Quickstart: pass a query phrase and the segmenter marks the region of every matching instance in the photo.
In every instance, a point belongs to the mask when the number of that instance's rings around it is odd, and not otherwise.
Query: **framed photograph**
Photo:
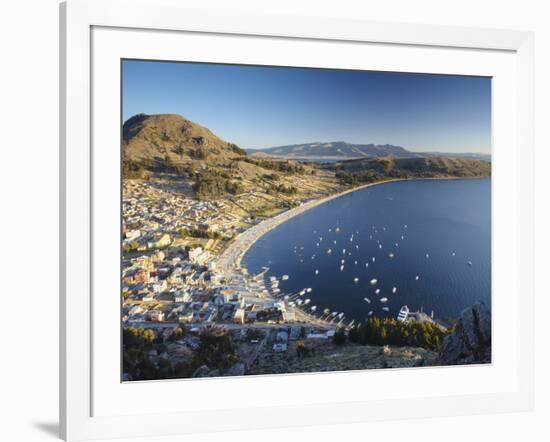
[[[173,434],[528,410],[533,403],[533,78],[532,34],[526,32],[231,13],[185,9],[175,1],[71,0],[61,5],[61,392],[61,430],[66,440]]]

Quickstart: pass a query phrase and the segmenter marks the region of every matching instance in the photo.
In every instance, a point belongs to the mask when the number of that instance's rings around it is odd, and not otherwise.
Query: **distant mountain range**
[[[385,157],[389,156],[399,158],[445,157],[450,158],[466,158],[490,161],[490,154],[464,153],[424,152],[415,152],[407,150],[403,147],[387,144],[380,145],[372,144],[354,144],[341,141],[334,142],[317,142],[273,147],[262,149],[247,149],[247,153],[252,156],[263,157],[269,157],[302,160],[320,161],[324,160],[328,161],[352,159]]]

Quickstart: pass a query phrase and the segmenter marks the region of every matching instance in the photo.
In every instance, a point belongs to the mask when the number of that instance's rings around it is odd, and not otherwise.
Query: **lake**
[[[265,277],[289,275],[289,280],[279,282],[281,291],[290,295],[310,286],[313,290],[301,298],[311,298],[310,306],[317,305],[317,313],[328,307],[331,311],[343,312],[348,320],[363,321],[371,311],[374,316],[396,316],[401,306],[406,305],[413,311],[422,309],[442,320],[457,318],[462,310],[480,300],[491,306],[491,179],[468,179],[464,180],[425,180],[403,181],[378,185],[353,192],[320,205],[285,222],[261,237],[245,254],[242,264],[252,273],[260,272],[263,265],[270,268]],[[373,278],[377,283],[371,284]]]

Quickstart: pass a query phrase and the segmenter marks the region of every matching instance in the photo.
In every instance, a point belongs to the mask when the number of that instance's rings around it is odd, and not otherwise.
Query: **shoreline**
[[[420,178],[398,178],[371,183],[366,184],[342,191],[319,199],[315,199],[263,221],[240,234],[232,244],[220,255],[216,261],[216,266],[225,273],[232,274],[240,274],[246,277],[247,269],[241,266],[242,260],[247,251],[255,244],[255,242],[267,233],[285,222],[318,206],[327,202],[357,191],[383,184],[406,181],[449,180],[474,179],[482,179],[491,178],[491,176],[486,177],[442,177]],[[339,324],[321,319],[300,307],[296,306],[292,309],[299,314],[300,318],[299,322],[304,322],[314,325],[335,329]],[[281,298],[270,292],[265,298],[273,302]],[[345,328],[349,326],[344,323],[345,316],[341,322]]]
[[[241,233],[232,244],[229,245],[216,260],[216,264],[225,271],[229,271],[238,269],[242,269],[241,264],[242,259],[246,253],[255,242],[267,233],[285,222],[320,205],[337,198],[366,188],[388,183],[410,180],[406,178],[397,178],[389,180],[366,184],[339,192],[319,199],[315,199],[281,213],[271,218],[265,220]]]
[[[481,179],[492,178],[481,176],[479,177],[449,177],[405,178],[397,178],[366,184],[342,191],[322,198],[309,201],[297,207],[290,209],[271,218],[265,220],[241,233],[232,244],[228,246],[216,260],[217,266],[225,271],[233,271],[242,269],[241,264],[243,257],[256,241],[267,233],[285,222],[322,204],[354,192],[379,185],[396,182],[407,181],[440,180]]]

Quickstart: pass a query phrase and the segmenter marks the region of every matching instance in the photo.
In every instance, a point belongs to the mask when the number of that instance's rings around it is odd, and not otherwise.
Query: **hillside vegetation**
[[[385,179],[400,178],[470,178],[491,176],[491,164],[485,161],[460,158],[432,157],[424,158],[401,158],[385,157],[381,158],[352,160],[326,165],[324,167],[335,172],[336,177],[346,184],[353,184],[375,182]]]
[[[288,159],[249,155],[237,145],[219,138],[208,129],[179,115],[171,114],[152,115],[138,114],[127,120],[122,127],[123,175],[128,179],[167,180],[178,183],[187,183],[182,189],[199,199],[209,199],[230,198],[246,210],[250,200],[257,199],[252,204],[254,213],[267,213],[271,210],[290,207],[301,200],[319,197],[342,190],[344,185],[353,185],[393,178],[406,178],[481,177],[490,175],[491,165],[486,161],[462,158],[436,157],[399,157],[413,155],[403,148],[389,145],[352,145],[342,142],[307,145],[296,145],[278,149],[295,152],[300,150],[334,152],[352,150],[375,156],[327,164],[303,163]]]
[[[122,145],[123,174],[126,179],[139,179],[171,181],[171,188],[176,182],[188,183],[187,189],[198,199],[209,199],[230,198],[246,210],[253,207],[253,213],[266,213],[274,209],[287,208],[296,204],[295,200],[313,198],[333,193],[342,187],[332,172],[320,170],[315,165],[308,165],[289,160],[275,160],[249,157],[243,149],[214,135],[210,130],[178,115],[171,114],[153,115],[138,114],[124,122]]]

